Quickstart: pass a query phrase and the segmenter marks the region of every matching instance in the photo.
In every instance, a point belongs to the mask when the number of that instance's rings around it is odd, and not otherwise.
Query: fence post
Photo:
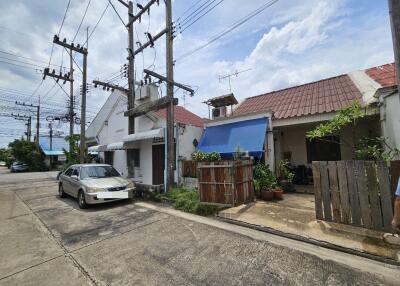
[[[347,177],[346,170],[346,162],[344,161],[338,161],[337,164],[338,175],[339,187],[340,201],[342,213],[342,222],[346,224],[350,224],[351,222],[351,213],[349,201],[348,179]]]
[[[334,222],[341,222],[341,217],[340,200],[338,184],[337,167],[336,162],[334,161],[329,161],[328,163],[329,177],[329,182],[331,198],[332,205],[333,219]]]
[[[377,161],[377,174],[379,183],[380,197],[382,207],[383,221],[384,231],[391,231],[392,227],[391,226],[391,222],[393,215],[393,205],[391,197],[390,183],[389,176],[389,170],[385,162],[381,161]]]
[[[320,166],[320,162],[315,162],[315,160],[312,164],[313,177],[314,185],[315,205],[316,218],[319,220],[323,220],[322,200],[321,189],[321,181]]]
[[[328,166],[326,161],[320,163],[321,185],[322,195],[323,207],[324,213],[324,217],[326,221],[332,221],[332,217],[331,204],[329,181],[328,170]]]

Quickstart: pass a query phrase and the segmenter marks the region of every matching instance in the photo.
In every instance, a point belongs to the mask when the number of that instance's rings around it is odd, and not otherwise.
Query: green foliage
[[[379,160],[390,161],[394,159],[395,157],[400,155],[400,150],[396,148],[390,148],[386,142],[386,139],[383,137],[370,138],[368,137],[364,137],[360,139],[355,148],[355,155],[356,159],[361,160]],[[388,151],[385,151],[384,145],[388,146]]]
[[[10,148],[0,148],[0,161],[5,162],[7,167],[10,167],[13,161],[13,159],[12,152]]]
[[[161,194],[157,196],[156,200],[162,200],[164,199],[168,201],[173,201],[173,208],[186,212],[205,216],[215,214],[218,209],[219,208],[215,206],[205,205],[200,204],[199,198],[199,194],[197,190],[190,190],[181,188],[177,188],[169,192]]]
[[[69,151],[63,149],[65,155],[67,159],[67,163],[62,166],[62,170],[65,170],[70,166],[74,164],[79,164],[80,162],[80,155],[79,157],[80,152],[80,148],[79,144],[80,136],[79,134],[72,134],[74,135],[66,136],[65,139],[68,143],[69,141],[70,149]]]
[[[245,151],[242,149],[241,149],[240,145],[237,145],[235,148],[234,153],[233,151],[233,156],[234,160],[238,160],[243,159],[241,158],[245,156]]]
[[[289,182],[290,183],[292,182],[294,177],[294,173],[292,172],[291,171],[289,167],[290,162],[287,160],[282,160],[278,162],[278,173],[281,180],[285,180]]]
[[[196,162],[203,161],[220,161],[221,159],[221,157],[219,153],[218,152],[214,152],[208,153],[196,150],[191,156],[193,161],[198,161]]]
[[[357,120],[362,118],[366,116],[366,113],[358,101],[353,101],[349,107],[342,109],[337,113],[333,119],[325,123],[320,124],[314,129],[308,132],[306,136],[311,139],[322,138],[327,136],[336,134],[340,129],[349,124],[353,123]]]
[[[44,163],[42,155],[38,146],[33,142],[28,141],[24,140],[19,140],[17,139],[10,143],[9,144],[9,148],[10,146],[12,156],[17,160],[28,165],[30,171],[43,171],[47,169]]]
[[[258,192],[262,190],[272,189],[276,187],[277,185],[277,180],[275,176],[271,170],[265,165],[261,163],[259,163],[255,165],[254,172],[254,183],[255,191]]]

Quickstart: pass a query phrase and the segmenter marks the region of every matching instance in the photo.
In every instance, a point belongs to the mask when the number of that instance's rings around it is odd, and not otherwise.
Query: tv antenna
[[[223,81],[224,80],[228,79],[229,85],[229,91],[232,92],[231,83],[231,78],[235,76],[236,78],[240,74],[251,70],[251,68],[248,69],[239,71],[237,70],[229,74],[223,75],[219,75],[219,82]]]

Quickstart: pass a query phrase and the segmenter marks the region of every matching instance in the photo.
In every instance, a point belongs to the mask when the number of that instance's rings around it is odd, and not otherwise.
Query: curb
[[[349,254],[358,256],[369,259],[388,264],[396,266],[400,266],[400,261],[396,261],[395,259],[388,258],[364,252],[353,249],[340,246],[326,242],[293,234],[287,233],[271,228],[253,224],[248,223],[233,219],[222,217],[216,214],[215,219],[228,223],[256,230],[291,239],[314,245],[332,250],[343,252]]]

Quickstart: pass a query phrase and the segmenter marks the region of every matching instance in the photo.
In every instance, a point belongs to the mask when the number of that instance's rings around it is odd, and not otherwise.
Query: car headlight
[[[129,181],[128,185],[127,183],[127,188],[130,188],[128,189],[133,188],[135,187],[135,186],[133,182],[131,181]]]
[[[101,188],[87,188],[87,192],[90,193],[102,192],[105,190]]]

